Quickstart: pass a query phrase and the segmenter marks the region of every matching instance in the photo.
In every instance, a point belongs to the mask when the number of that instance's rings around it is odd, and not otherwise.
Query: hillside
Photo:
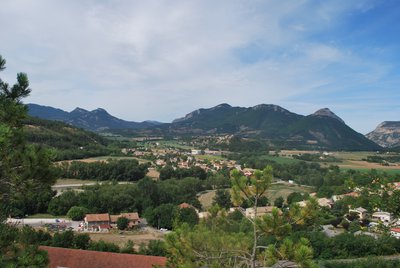
[[[70,112],[63,111],[63,110],[47,106],[43,106],[35,104],[27,104],[28,108],[28,114],[31,116],[49,120],[55,120],[64,122],[73,126],[93,131],[99,132],[110,129],[139,129],[161,124],[153,121],[135,122],[126,121],[115,117],[109,114],[106,110],[99,108],[92,111],[88,111],[78,107]]]
[[[377,126],[375,130],[371,132],[366,135],[367,138],[382,146],[383,147],[391,148],[396,147],[400,147],[400,121],[385,121]]]
[[[200,109],[188,114],[184,117],[173,121],[168,127],[169,133],[180,134],[185,134],[189,133],[194,134],[236,134],[245,137],[255,137],[269,140],[272,144],[278,144],[284,147],[299,148],[310,148],[344,150],[379,150],[380,146],[369,140],[346,125],[342,119],[326,108],[319,110],[313,114],[308,116],[299,115],[291,112],[277,105],[263,104],[248,108],[238,107],[233,107],[227,104],[222,104],[209,109]]]
[[[211,108],[196,110],[181,118],[175,120],[169,124],[163,124],[147,121],[139,123],[125,121],[112,116],[102,109],[97,109],[90,112],[81,108],[77,108],[69,113],[54,108],[35,105],[29,105],[31,115],[41,116],[63,121],[75,126],[98,132],[109,132],[129,136],[179,136],[224,134],[235,135],[242,137],[263,140],[270,144],[285,148],[296,148],[330,150],[379,150],[381,147],[346,125],[344,121],[327,108],[321,109],[312,114],[307,116],[296,114],[276,105],[270,104],[262,104],[251,107],[233,107],[228,104],[221,104]]]
[[[29,117],[24,120],[24,130],[27,136],[28,142],[41,145],[52,149],[56,156],[56,160],[83,158],[92,156],[107,155],[113,151],[109,148],[110,141],[92,132],[90,132],[76,128],[62,122],[52,121],[31,117]]]

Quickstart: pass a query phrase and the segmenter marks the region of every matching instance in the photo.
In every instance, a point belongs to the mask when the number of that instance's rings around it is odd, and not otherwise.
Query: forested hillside
[[[26,135],[28,142],[46,147],[52,149],[55,154],[55,160],[65,160],[82,158],[95,156],[106,155],[119,150],[112,146],[112,141],[100,136],[97,134],[74,127],[58,121],[52,121],[31,117],[27,117],[23,122]]]

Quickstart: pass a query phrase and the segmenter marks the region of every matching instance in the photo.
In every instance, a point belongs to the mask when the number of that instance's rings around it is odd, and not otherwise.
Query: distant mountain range
[[[400,147],[400,121],[385,121],[377,126],[375,130],[367,134],[366,137],[383,147],[393,148],[396,147]]]
[[[174,120],[168,127],[171,133],[182,134],[186,133],[199,134],[227,133],[240,135],[244,137],[258,137],[269,140],[272,144],[281,145],[282,147],[299,148],[311,148],[346,150],[379,150],[380,146],[355,131],[345,124],[343,120],[336,115],[327,108],[322,109],[310,115],[306,116],[293,113],[279,106],[270,104],[262,104],[252,107],[247,108],[239,107],[233,107],[227,104],[222,104],[209,109],[200,109],[186,115],[185,117]],[[164,124],[160,127],[167,127]]]
[[[77,108],[70,112],[67,112],[56,108],[34,104],[27,104],[29,110],[28,113],[32,116],[44,119],[61,121],[80,128],[98,132],[105,131],[109,129],[140,129],[158,125],[162,123],[154,121],[132,122],[123,120],[110,115],[106,110],[99,108],[92,111],[88,111],[81,108]]]
[[[293,113],[279,106],[270,104],[262,104],[247,108],[241,107],[233,107],[228,104],[221,104],[208,109],[200,109],[192,112],[181,118],[175,120],[171,123],[165,124],[147,121],[140,123],[125,121],[112,116],[102,109],[97,109],[91,112],[78,108],[69,113],[55,108],[29,104],[29,114],[35,116],[46,119],[63,121],[75,126],[99,132],[106,130],[121,129],[130,129],[136,133],[150,135],[204,135],[221,134],[238,135],[245,138],[257,138],[266,140],[272,144],[287,148],[311,148],[339,150],[379,150],[381,147],[346,125],[344,121],[327,108],[322,109],[310,115],[306,116]]]

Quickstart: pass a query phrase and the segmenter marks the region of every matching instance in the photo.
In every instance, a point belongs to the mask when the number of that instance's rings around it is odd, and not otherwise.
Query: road
[[[80,221],[73,221],[69,219],[65,218],[52,219],[44,218],[22,218],[24,219],[7,218],[7,223],[17,226],[26,225],[33,227],[42,227],[46,224],[51,224],[55,225],[60,224],[65,224],[67,228],[72,227],[76,232],[78,229],[78,227],[80,223]]]

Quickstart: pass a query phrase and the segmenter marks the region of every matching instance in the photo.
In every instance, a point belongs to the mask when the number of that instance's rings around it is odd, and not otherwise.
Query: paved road
[[[65,224],[67,228],[70,227],[77,231],[80,221],[72,221],[68,219],[64,218],[53,219],[43,218],[39,218],[35,219],[31,218],[18,219],[12,218],[7,218],[7,223],[13,224],[17,226],[26,225],[28,225],[32,227],[41,227],[45,225],[46,224],[55,224],[53,225],[61,224]]]

